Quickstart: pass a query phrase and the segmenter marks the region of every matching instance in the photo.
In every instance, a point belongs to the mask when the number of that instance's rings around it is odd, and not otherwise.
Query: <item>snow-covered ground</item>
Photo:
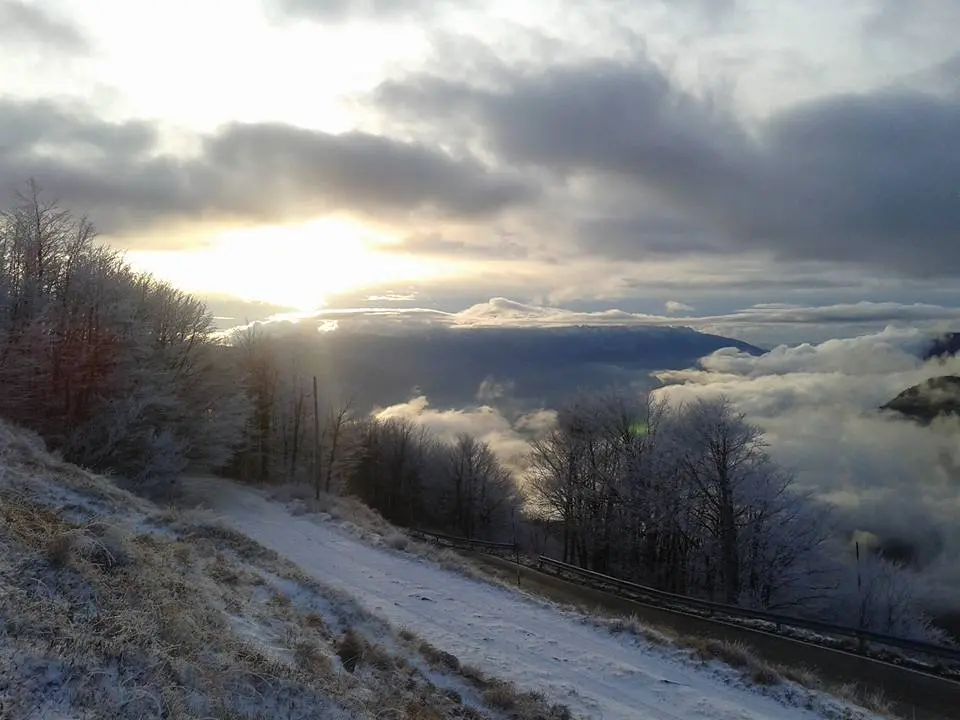
[[[256,491],[214,478],[192,479],[193,488],[222,521],[297,564],[309,576],[351,594],[362,607],[394,625],[411,629],[429,642],[492,675],[511,680],[523,689],[544,692],[551,701],[567,704],[576,714],[606,720],[745,720],[758,719],[809,720],[823,716],[807,708],[787,705],[774,697],[764,696],[747,685],[729,682],[731,676],[708,666],[698,666],[674,650],[647,645],[633,636],[615,635],[579,620],[577,616],[503,588],[446,571],[433,562],[366,543],[315,516],[296,515]]]

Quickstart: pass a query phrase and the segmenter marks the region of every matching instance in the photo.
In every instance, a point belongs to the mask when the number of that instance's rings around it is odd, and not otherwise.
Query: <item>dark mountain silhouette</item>
[[[934,339],[930,343],[924,350],[922,356],[923,361],[939,357],[947,357],[955,355],[960,352],[960,332],[948,332]]]
[[[573,327],[565,328],[470,328],[440,329],[397,335],[337,331],[319,337],[313,355],[331,382],[352,390],[358,407],[404,402],[414,394],[425,393],[437,407],[460,407],[477,402],[477,390],[486,379],[504,384],[507,395],[520,404],[552,407],[579,390],[600,390],[615,386],[656,384],[649,374],[657,370],[693,368],[700,358],[722,348],[734,348],[758,356],[765,351],[742,341],[703,333],[684,327]]]
[[[905,390],[892,400],[881,407],[882,410],[893,411],[923,424],[928,424],[938,417],[946,415],[960,416],[960,376],[949,375],[929,379]]]

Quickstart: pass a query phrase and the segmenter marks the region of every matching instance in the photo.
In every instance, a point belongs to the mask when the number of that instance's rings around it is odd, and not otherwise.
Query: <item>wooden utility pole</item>
[[[514,548],[514,561],[516,565],[517,575],[517,582],[518,588],[521,584],[521,573],[519,548],[516,525],[515,512],[515,508],[511,508],[512,541]]]
[[[317,378],[314,374],[312,383],[313,395],[314,427],[314,471],[315,497],[318,501],[320,497],[321,481],[320,450],[319,415]]]

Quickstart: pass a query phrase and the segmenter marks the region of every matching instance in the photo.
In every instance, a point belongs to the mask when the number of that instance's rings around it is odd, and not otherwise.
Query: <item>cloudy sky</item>
[[[31,177],[64,204],[90,215],[110,243],[127,250],[130,261],[212,299],[217,314],[240,318],[279,310],[371,306],[461,312],[474,306],[514,308],[490,298],[505,298],[543,314],[621,312],[723,329],[721,318],[749,318],[747,340],[781,340],[783,325],[764,335],[766,318],[825,317],[826,321],[788,324],[794,342],[894,322],[954,325],[960,297],[960,0],[777,0],[613,0],[498,2],[463,0],[96,0],[0,0],[0,186],[9,197]]]

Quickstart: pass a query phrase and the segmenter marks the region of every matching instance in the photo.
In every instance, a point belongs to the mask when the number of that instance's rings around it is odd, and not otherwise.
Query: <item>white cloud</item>
[[[411,399],[407,402],[376,410],[371,414],[380,419],[408,419],[426,427],[444,442],[453,442],[458,434],[466,432],[487,443],[507,467],[520,473],[526,465],[526,459],[529,453],[529,439],[549,430],[557,417],[554,411],[541,409],[521,415],[512,422],[496,408],[486,405],[462,409],[438,409],[431,407],[428,399],[424,395]]]
[[[665,303],[665,309],[668,314],[679,314],[693,312],[694,308],[687,304],[672,300],[670,300]]]
[[[706,396],[725,395],[765,430],[773,456],[796,473],[797,482],[833,503],[839,509],[846,529],[868,531],[886,538],[905,540],[919,548],[929,582],[960,586],[960,485],[960,420],[942,420],[927,428],[877,411],[880,406],[908,387],[934,376],[960,373],[960,359],[922,362],[914,352],[923,335],[917,331],[889,328],[876,334],[791,348],[781,347],[759,358],[722,350],[702,360],[703,369],[665,373],[662,379],[676,383],[660,391],[674,403]],[[943,574],[951,567],[952,577]]]
[[[437,327],[477,328],[482,327],[565,327],[588,326],[627,327],[687,326],[696,330],[744,340],[767,347],[783,343],[808,342],[832,337],[871,333],[889,326],[888,332],[915,346],[930,335],[951,329],[960,324],[960,308],[921,303],[865,302],[824,306],[810,306],[779,304],[760,304],[723,314],[679,317],[626,311],[614,308],[597,311],[575,311],[563,308],[520,302],[502,297],[495,297],[457,312],[421,307],[369,307],[328,309],[315,314],[297,316],[298,327],[289,327],[288,331],[301,332],[335,321],[338,329],[348,331],[383,333],[414,332]],[[808,347],[788,354],[791,362],[812,350]],[[822,358],[836,346],[827,343],[815,352]],[[764,362],[782,362],[778,350]],[[274,316],[273,321],[290,321],[291,316]],[[849,347],[844,344],[842,354],[849,358]]]

